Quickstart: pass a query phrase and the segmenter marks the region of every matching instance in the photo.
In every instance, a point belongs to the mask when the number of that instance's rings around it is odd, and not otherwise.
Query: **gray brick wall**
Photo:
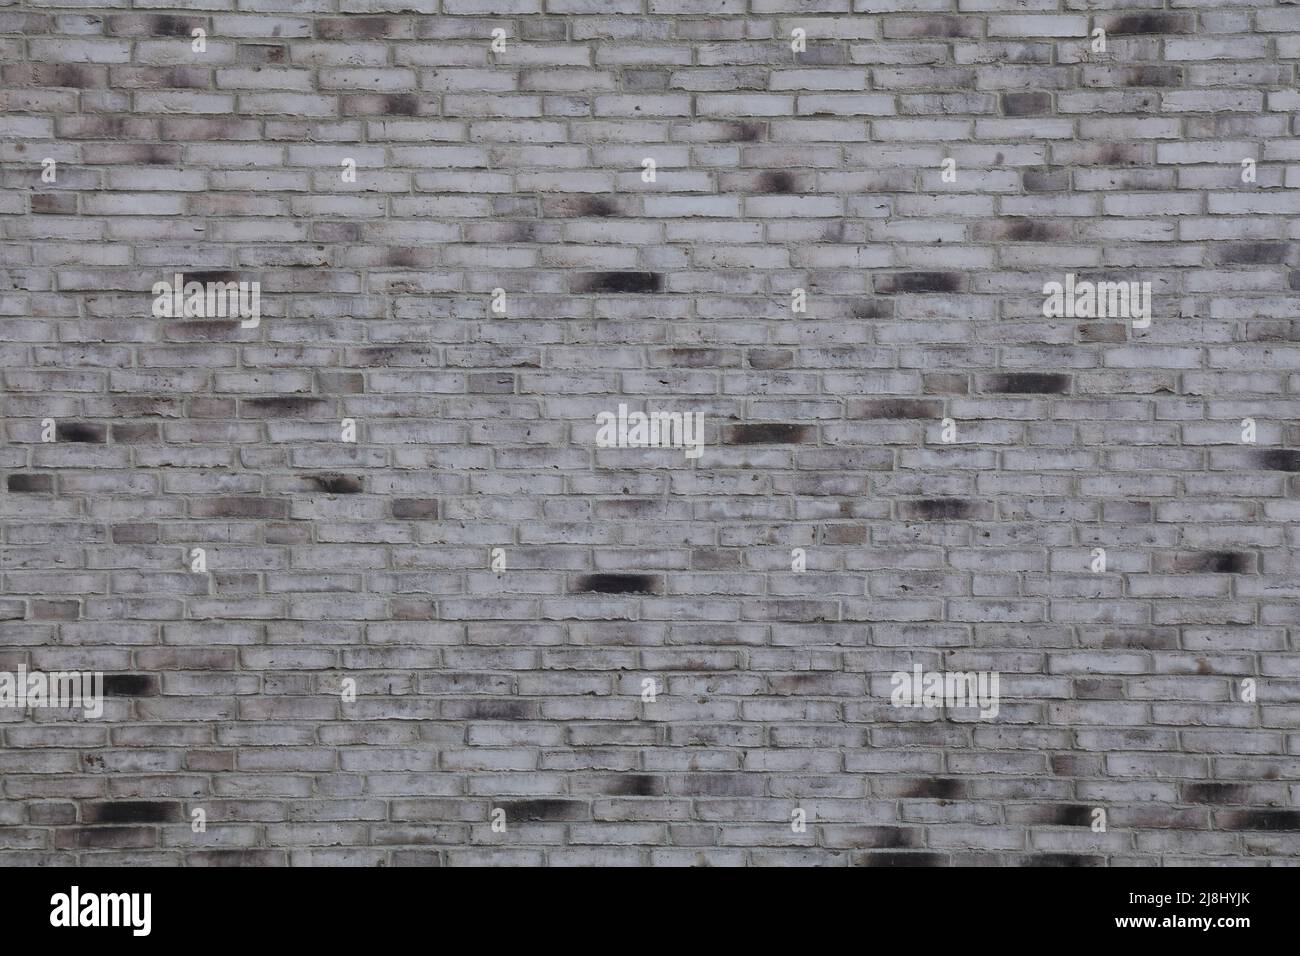
[[[1127,865],[1295,863],[1300,856],[1300,345],[1300,6],[1263,0],[227,0],[0,1],[0,314],[3,396],[0,671],[104,673],[103,714],[27,703],[0,707],[0,864]],[[608,446],[599,415],[626,411],[702,415],[704,448]],[[156,285],[258,282],[258,314],[156,313]],[[955,696],[909,699],[913,681],[958,672],[998,684],[992,715]],[[1049,300],[1097,282],[1105,310]]]

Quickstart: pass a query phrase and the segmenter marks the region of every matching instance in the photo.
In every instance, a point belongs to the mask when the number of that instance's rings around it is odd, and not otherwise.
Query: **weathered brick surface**
[[[0,670],[93,670],[109,674],[103,715],[0,707],[0,863],[831,865],[1293,863],[1300,857],[1300,213],[1300,5],[1264,0],[434,0],[0,1],[0,316],[4,409]],[[260,282],[261,320],[154,317],[152,287],[179,272],[197,280]],[[891,674],[922,669],[998,672],[1000,712],[892,706]],[[597,414],[629,409],[704,413],[704,450],[597,447]],[[1044,315],[1044,283],[1079,280],[1151,283],[1151,321]]]

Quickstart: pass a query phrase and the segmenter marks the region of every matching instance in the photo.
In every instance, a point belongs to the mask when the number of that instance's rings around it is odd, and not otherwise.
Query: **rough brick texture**
[[[1126,865],[1295,863],[1300,857],[1300,122],[1300,6],[1268,0],[371,0],[0,1],[0,316],[4,411],[0,669],[104,671],[105,713],[0,708],[0,864],[351,864]],[[891,675],[913,669],[999,673],[1000,712],[892,705]],[[195,281],[261,283],[260,324],[220,316],[154,317],[152,287],[180,273]],[[598,446],[596,415],[628,409],[704,413],[704,450]],[[1067,279],[1151,283],[1152,318],[1044,316],[1044,286]]]

